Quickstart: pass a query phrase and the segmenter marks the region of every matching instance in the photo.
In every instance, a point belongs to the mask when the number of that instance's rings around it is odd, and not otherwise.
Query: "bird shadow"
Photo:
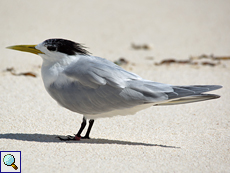
[[[15,133],[8,133],[4,134],[0,134],[0,139],[9,139],[25,141],[41,142],[52,143],[75,143],[102,144],[114,144],[123,145],[142,146],[154,146],[168,148],[179,148],[181,147],[163,145],[159,144],[153,144],[138,142],[134,142],[118,140],[114,140],[97,138],[86,139],[82,139],[78,141],[77,140],[63,141],[57,138],[57,135],[41,134],[36,134],[38,133],[33,134]],[[58,136],[61,137],[65,137],[63,136]]]

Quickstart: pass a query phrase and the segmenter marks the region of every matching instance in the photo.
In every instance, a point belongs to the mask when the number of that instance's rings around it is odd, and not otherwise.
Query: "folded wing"
[[[143,104],[154,103],[151,105],[167,105],[188,103],[211,99],[219,97],[219,96],[211,94],[203,94],[203,93],[221,88],[221,86],[215,85],[204,85],[182,86],[174,86],[155,82],[143,79],[137,75],[125,70],[113,63],[104,59],[97,57],[89,56],[80,59],[75,63],[68,67],[63,73],[74,81],[69,87],[66,91],[71,91],[70,98],[71,96],[71,105],[77,109],[81,109],[80,113],[89,114],[94,114],[106,112],[118,109],[122,109],[134,107]]]

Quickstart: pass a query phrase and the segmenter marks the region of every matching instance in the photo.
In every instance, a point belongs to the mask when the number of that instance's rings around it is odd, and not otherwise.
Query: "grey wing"
[[[168,99],[166,92],[173,92],[171,85],[163,84],[145,80],[135,74],[129,72],[125,70],[111,62],[101,58],[97,57],[91,57],[81,59],[63,71],[65,75],[73,80],[72,87],[69,87],[68,91],[72,90],[72,98],[80,101],[74,105],[81,107],[85,112],[81,111],[80,113],[91,114],[96,114],[113,110],[117,109],[121,109],[128,108],[147,103],[150,103],[162,101]]]
[[[146,80],[143,79],[137,75],[129,72],[109,61],[98,57],[88,56],[90,57],[85,57],[79,60],[66,69],[63,73],[74,81],[71,88],[68,90],[72,90],[72,98],[78,100],[78,101],[75,105],[79,106],[83,111],[79,113],[94,114],[102,113],[118,109],[130,108],[139,105],[149,103],[153,103],[153,105],[179,104],[192,102],[205,100],[215,98],[217,98],[217,95],[211,95],[203,94],[201,93],[221,88],[221,86],[214,85],[194,86],[174,86]]]
[[[129,80],[141,79],[142,78],[133,73],[126,71],[120,67],[113,63],[107,60],[103,59],[99,57],[89,56],[85,56],[87,57],[81,58],[75,63],[70,66],[66,69],[65,68],[64,74],[76,80],[82,84],[82,85],[87,86],[91,88],[96,88],[101,85],[105,85],[108,84],[114,87],[121,88],[127,87],[126,86],[126,82]]]
[[[158,105],[172,105],[190,103],[195,102],[202,101],[219,98],[221,96],[214,94],[205,94],[205,92],[207,92],[215,90],[222,88],[222,86],[218,85],[191,85],[189,86],[172,86],[174,92],[166,93],[168,96],[168,100],[165,101],[157,104]]]

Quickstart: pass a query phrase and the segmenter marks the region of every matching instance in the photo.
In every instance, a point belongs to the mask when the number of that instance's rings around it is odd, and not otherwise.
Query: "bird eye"
[[[56,47],[52,46],[47,46],[47,49],[50,51],[55,51],[56,49]]]

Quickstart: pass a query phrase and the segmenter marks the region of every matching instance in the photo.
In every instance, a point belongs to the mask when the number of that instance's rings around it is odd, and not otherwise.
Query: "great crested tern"
[[[68,136],[68,138],[61,138],[59,139],[72,140],[80,140],[82,131],[83,131],[86,125],[87,119],[89,119],[89,126],[85,135],[83,138],[88,138],[95,119],[106,117],[111,117],[117,115],[130,115],[148,107],[160,105],[174,105],[195,102],[219,98],[219,95],[211,94],[203,94],[203,93],[221,88],[223,86],[217,85],[201,85],[177,86],[155,82],[141,78],[141,77],[133,73],[127,71],[112,62],[102,58],[90,55],[90,53],[80,44],[69,40],[61,39],[49,39],[37,45],[19,45],[7,47],[7,48],[22,51],[33,53],[41,56],[43,60],[41,71],[44,85],[47,91],[53,99],[57,101],[60,105],[74,112],[83,114],[83,120],[80,128],[78,132],[75,136]]]

